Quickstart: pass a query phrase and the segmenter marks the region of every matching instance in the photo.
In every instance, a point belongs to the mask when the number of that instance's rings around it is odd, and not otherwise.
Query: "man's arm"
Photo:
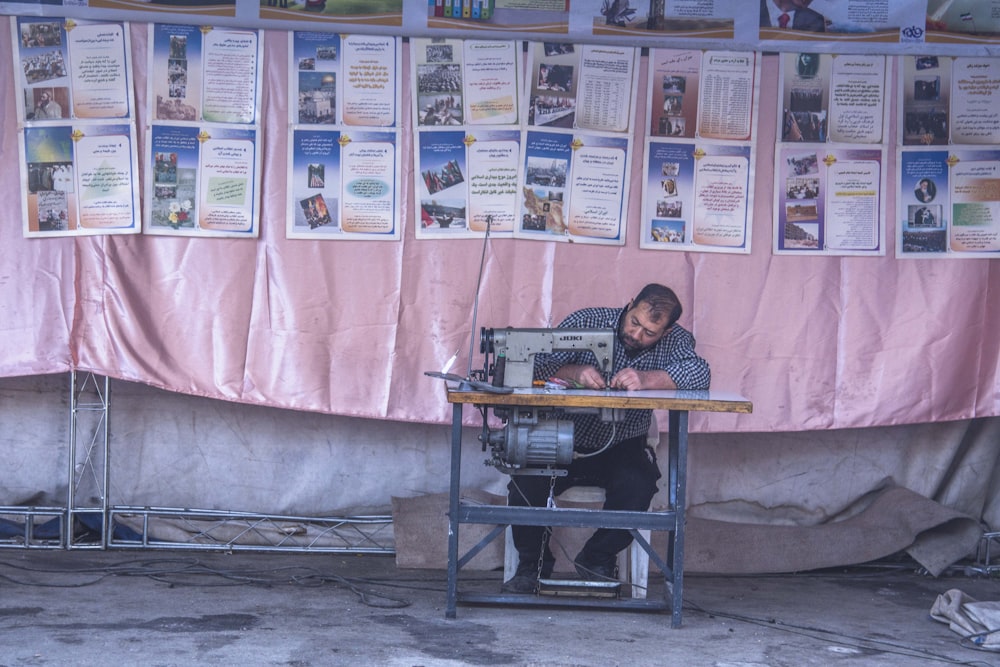
[[[593,389],[604,389],[608,387],[630,391],[647,390],[708,389],[711,377],[708,362],[696,355],[670,365],[680,381],[680,385],[668,370],[640,370],[632,368],[623,368],[611,378],[610,383],[606,382],[598,369],[593,366],[571,364],[562,366],[552,376]]]
[[[662,369],[648,371],[650,375],[641,379],[644,388],[651,389],[706,390],[710,387],[711,373],[709,363],[695,352],[695,339],[691,333],[679,326],[675,326],[666,336],[663,344],[667,345],[667,357]]]

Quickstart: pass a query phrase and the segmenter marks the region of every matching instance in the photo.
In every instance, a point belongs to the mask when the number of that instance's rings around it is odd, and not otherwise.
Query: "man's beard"
[[[627,356],[632,357],[636,356],[645,349],[640,346],[639,342],[629,337],[619,328],[618,337],[619,341],[622,345]]]

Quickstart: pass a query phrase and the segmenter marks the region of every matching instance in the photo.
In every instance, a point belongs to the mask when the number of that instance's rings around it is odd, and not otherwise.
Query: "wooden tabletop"
[[[535,388],[529,389],[516,389],[511,393],[504,394],[473,390],[463,390],[457,387],[448,387],[447,398],[449,403],[468,403],[480,405],[559,407],[584,407],[697,411],[739,413],[752,413],[752,403],[746,398],[734,393],[725,391],[659,390],[626,391],[618,390],[554,389]]]

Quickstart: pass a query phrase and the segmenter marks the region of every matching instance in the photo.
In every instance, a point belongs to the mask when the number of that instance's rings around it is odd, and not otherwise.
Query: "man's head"
[[[44,105],[45,104],[46,104],[51,100],[50,95],[48,91],[43,91],[40,96],[40,103]]]
[[[682,308],[678,298],[672,290],[662,285],[653,283],[645,286],[629,304],[622,319],[618,336],[628,352],[633,353],[652,347],[660,340],[681,316]]]

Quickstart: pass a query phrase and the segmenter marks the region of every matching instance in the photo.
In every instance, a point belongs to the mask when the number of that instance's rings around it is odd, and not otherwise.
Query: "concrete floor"
[[[936,595],[955,587],[980,600],[1000,600],[1000,579],[958,574],[933,579],[904,564],[896,568],[861,568],[800,575],[740,577],[687,576],[683,627],[671,630],[667,613],[459,605],[457,619],[445,619],[445,572],[397,569],[393,557],[368,555],[243,553],[231,554],[197,551],[54,551],[0,550],[0,665],[164,665],[385,665],[389,666],[496,665],[567,666],[573,665],[788,666],[999,665],[1000,654],[963,647],[960,636],[928,616]],[[499,572],[462,572],[462,586],[497,591],[501,576]]]

